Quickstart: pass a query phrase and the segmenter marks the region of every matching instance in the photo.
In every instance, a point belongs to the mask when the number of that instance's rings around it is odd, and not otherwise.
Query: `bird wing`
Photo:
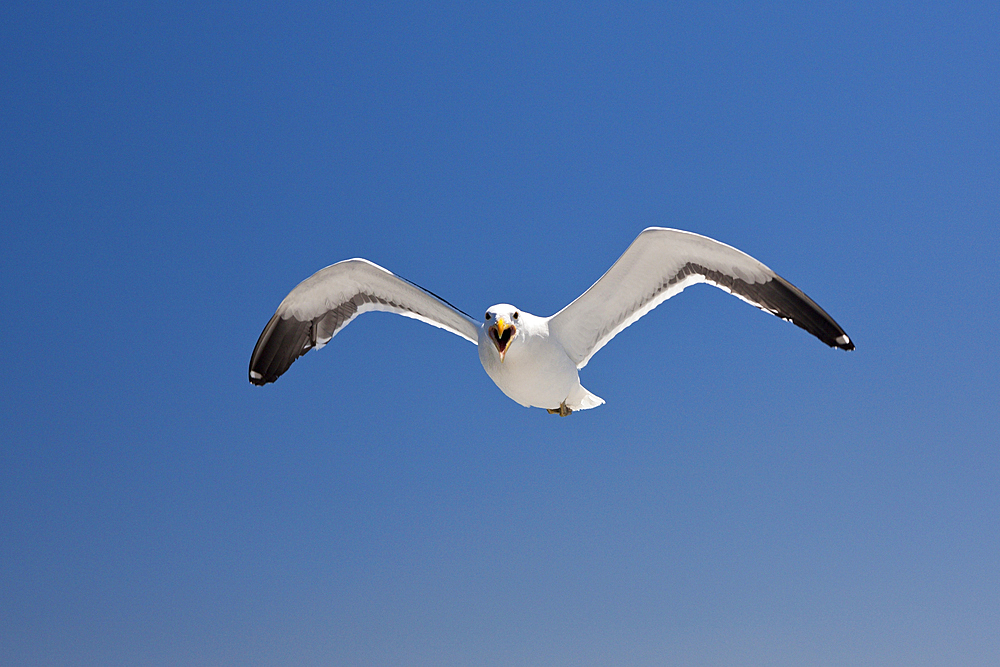
[[[372,310],[387,311],[416,319],[451,332],[476,344],[480,324],[471,317],[432,293],[364,259],[349,259],[324,268],[302,282],[285,297],[264,329],[252,353],[249,370],[250,382],[257,385],[273,382],[290,367],[295,360],[313,348],[319,349],[359,314]]]
[[[583,294],[549,319],[549,329],[579,368],[583,368],[594,354],[616,335],[658,305],[693,284],[706,283],[716,286],[753,305],[801,327],[830,346],[851,350],[855,346],[840,326],[821,308],[800,290],[752,257],[728,245],[694,233],[664,228],[648,228],[641,233],[611,268]]]

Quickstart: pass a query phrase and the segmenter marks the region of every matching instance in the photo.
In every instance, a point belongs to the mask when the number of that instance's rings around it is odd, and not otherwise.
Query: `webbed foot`
[[[568,416],[574,411],[566,405],[563,401],[558,408],[554,409],[546,409],[549,414],[557,414],[563,417]]]

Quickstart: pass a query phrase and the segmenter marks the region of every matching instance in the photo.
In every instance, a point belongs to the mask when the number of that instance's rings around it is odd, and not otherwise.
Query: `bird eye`
[[[516,310],[513,314],[512,318],[516,321],[519,317],[519,312],[517,311]]]
[[[488,321],[491,319],[491,315],[488,311],[485,315],[485,320]]]

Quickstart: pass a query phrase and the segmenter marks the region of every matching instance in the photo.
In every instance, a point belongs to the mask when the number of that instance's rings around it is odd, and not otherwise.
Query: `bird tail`
[[[566,400],[566,405],[575,411],[589,409],[597,407],[605,403],[604,399],[597,396],[580,386],[578,392]]]

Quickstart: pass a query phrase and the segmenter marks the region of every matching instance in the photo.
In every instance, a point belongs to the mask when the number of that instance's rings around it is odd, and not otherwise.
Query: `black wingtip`
[[[836,339],[830,346],[847,351],[851,351],[855,350],[855,346],[853,342],[846,334],[843,334]]]
[[[249,372],[249,380],[251,384],[258,386],[263,386],[273,381],[277,378],[267,378],[255,371],[251,368]]]
[[[313,323],[309,321],[300,321],[293,318],[284,319],[276,312],[262,332],[252,353],[249,368],[249,380],[253,385],[261,386],[273,382],[285,372],[297,358],[309,351],[313,346]]]
[[[794,285],[779,276],[775,276],[772,280],[768,281],[758,295],[765,307],[778,316],[791,322],[818,338],[829,346],[848,351],[856,349],[854,343],[842,328],[833,319],[829,314]]]

